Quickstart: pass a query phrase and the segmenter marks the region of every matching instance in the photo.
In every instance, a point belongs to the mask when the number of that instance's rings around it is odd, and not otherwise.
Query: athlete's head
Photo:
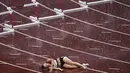
[[[43,66],[46,67],[50,67],[50,63],[44,63]]]
[[[44,63],[41,67],[42,70],[45,71],[49,70],[50,64],[48,63]]]

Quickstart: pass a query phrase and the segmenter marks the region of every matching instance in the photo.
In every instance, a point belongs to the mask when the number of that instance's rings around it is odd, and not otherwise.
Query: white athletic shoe
[[[86,63],[81,64],[84,66],[88,66],[90,64]]]

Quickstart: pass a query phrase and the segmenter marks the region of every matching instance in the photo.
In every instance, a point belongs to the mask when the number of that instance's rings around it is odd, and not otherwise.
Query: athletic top
[[[56,69],[58,66],[57,61],[55,59],[53,62],[53,65]]]

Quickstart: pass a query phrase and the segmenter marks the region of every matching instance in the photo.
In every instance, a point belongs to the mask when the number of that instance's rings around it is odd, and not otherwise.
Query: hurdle
[[[13,30],[16,29],[21,29],[30,27],[39,25],[40,23],[37,19],[37,17],[30,16],[30,20],[31,18],[32,23],[30,23],[18,25],[13,26],[8,24],[4,24],[4,26],[3,31],[5,32],[0,33],[0,37],[2,35],[7,35],[15,31]],[[9,15],[10,19],[10,23],[12,24],[12,17],[13,9],[12,11],[11,7],[7,7],[7,10],[9,11],[1,12],[0,15],[11,14]],[[32,0],[32,3],[28,4],[26,4],[22,7],[26,7],[35,6],[37,7],[39,3],[37,2],[35,1],[37,0]]]
[[[64,17],[64,13],[71,13],[80,11],[87,10],[89,5],[90,6],[101,4],[104,3],[109,3],[113,1],[114,0],[100,0],[102,1],[91,2],[87,3],[82,1],[79,1],[79,3],[81,7],[77,8],[70,9],[64,10],[63,11],[60,9],[54,8],[54,12],[55,11],[57,15],[50,16],[37,18],[38,17],[34,18],[36,17],[31,17],[32,23],[30,23],[19,25],[13,26],[13,28],[12,30],[9,30],[5,32],[0,33],[0,35],[3,35],[14,32],[13,29],[17,29],[27,28],[30,27],[39,25],[41,23],[38,21],[43,21],[55,19],[59,18],[63,18]],[[40,3],[35,0],[32,0],[32,3],[26,4],[25,3],[23,7],[28,7],[33,6],[37,7],[39,4]],[[12,15],[13,11],[10,7],[7,7],[7,10],[9,11],[1,12],[0,15],[8,14]],[[7,29],[7,28],[4,28],[4,30]],[[10,22],[12,21],[11,19]],[[74,0],[70,0],[72,1]],[[11,27],[7,27],[9,28]]]

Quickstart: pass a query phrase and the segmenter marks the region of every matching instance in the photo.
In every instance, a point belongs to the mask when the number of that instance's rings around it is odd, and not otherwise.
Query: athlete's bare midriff
[[[57,58],[58,66],[61,66],[61,63],[59,58]]]

